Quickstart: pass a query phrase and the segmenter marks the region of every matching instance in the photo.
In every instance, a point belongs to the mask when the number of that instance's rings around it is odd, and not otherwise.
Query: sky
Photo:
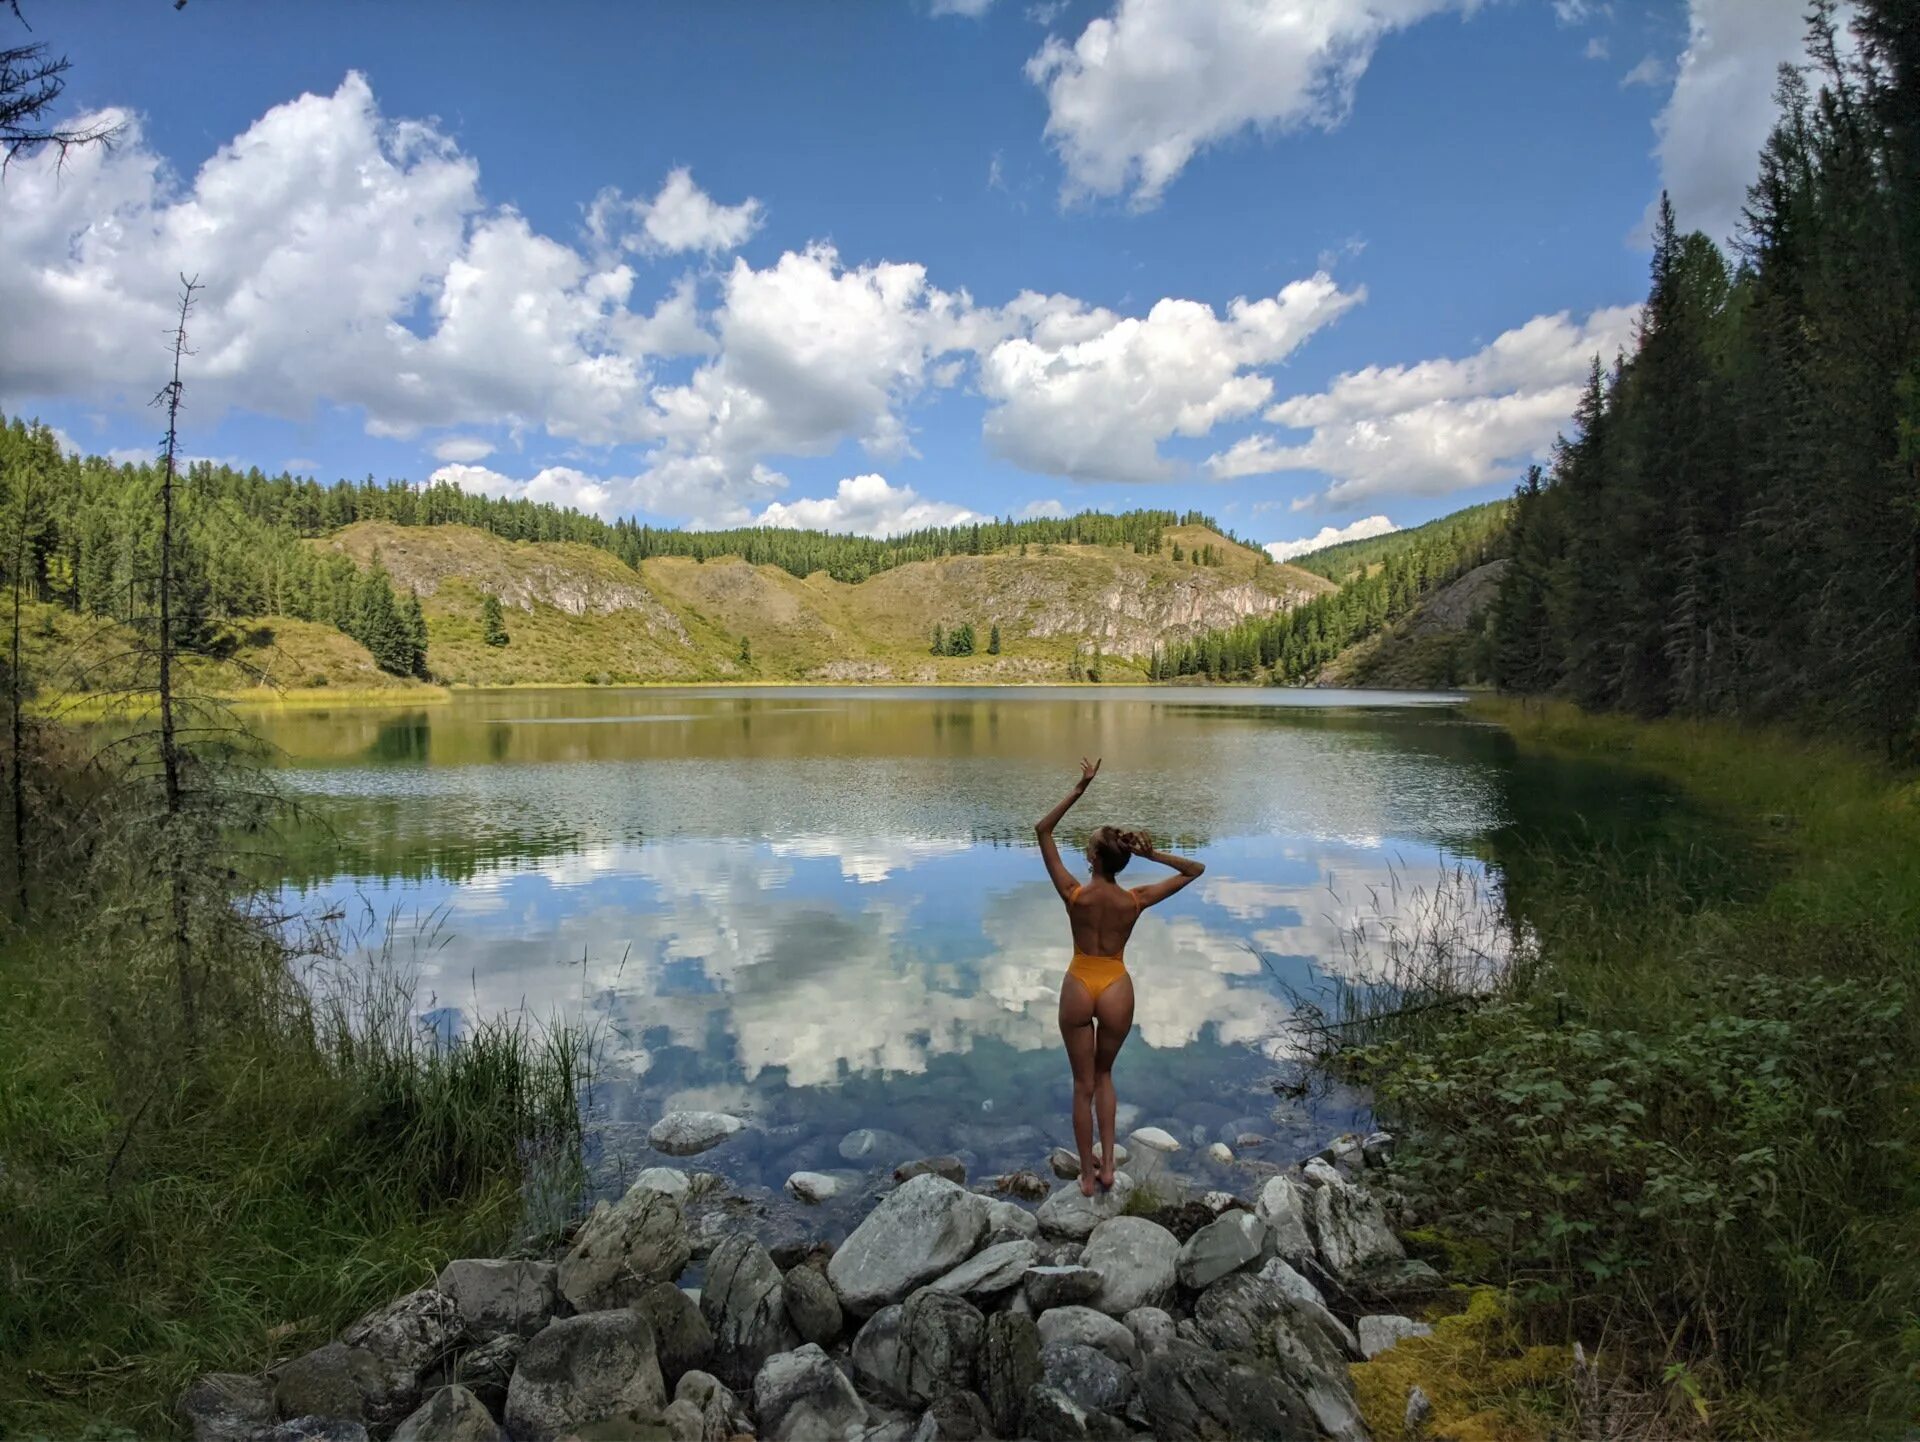
[[[1277,554],[1411,524],[1505,493],[1565,426],[1591,360],[1627,346],[1646,285],[1648,208],[1668,189],[1682,225],[1729,242],[1767,130],[1777,65],[1801,58],[1802,0],[750,0],[727,5],[252,0],[21,0],[33,37],[73,61],[61,112],[120,123],[115,146],[16,162],[0,182],[0,410],[52,424],[72,448],[130,460],[152,455],[181,275],[197,276],[183,437],[193,456],[321,478],[431,479],[666,525],[800,525],[877,534],[980,517],[1153,507],[1202,510]]]

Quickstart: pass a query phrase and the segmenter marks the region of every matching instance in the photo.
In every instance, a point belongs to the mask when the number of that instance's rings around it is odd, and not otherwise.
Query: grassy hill
[[[1281,565],[1203,525],[1171,526],[1155,553],[1108,545],[1030,545],[900,564],[852,584],[818,571],[801,578],[774,564],[751,565],[736,557],[653,556],[633,568],[602,548],[568,542],[516,542],[463,525],[406,526],[362,521],[307,544],[369,568],[377,558],[399,590],[417,590],[428,622],[428,665],[435,678],[457,684],[622,683],[657,681],[1065,681],[1100,653],[1103,680],[1140,679],[1153,647],[1285,610],[1335,588],[1324,578]],[[930,633],[964,623],[974,626],[978,650],[970,658],[930,655]],[[501,600],[509,644],[486,645],[481,613],[490,593]],[[1001,655],[986,654],[994,625],[1002,629]],[[1216,565],[1190,560],[1211,546]]]

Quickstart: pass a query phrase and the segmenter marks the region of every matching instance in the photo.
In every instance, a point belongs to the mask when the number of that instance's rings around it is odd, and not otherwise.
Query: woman
[[[1157,851],[1145,833],[1100,826],[1091,834],[1085,849],[1092,880],[1080,885],[1061,859],[1053,837],[1054,828],[1097,776],[1101,762],[1082,760],[1082,778],[1069,794],[1036,824],[1036,834],[1051,879],[1067,907],[1075,952],[1059,996],[1059,1024],[1072,1069],[1074,1085],[1072,1122],[1080,1163],[1080,1186],[1085,1196],[1114,1182],[1116,1099],[1111,1076],[1112,1065],[1131,1028],[1134,1006],[1133,986],[1123,960],[1124,947],[1142,910],[1177,893],[1204,872],[1204,863]],[[1114,880],[1133,855],[1176,869],[1177,875],[1128,891]],[[1095,1109],[1104,1146],[1097,1174],[1093,1142]]]

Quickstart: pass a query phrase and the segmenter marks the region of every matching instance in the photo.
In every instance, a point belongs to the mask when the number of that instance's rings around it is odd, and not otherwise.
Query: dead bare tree
[[[63,126],[47,123],[46,116],[63,92],[70,63],[65,56],[53,56],[42,42],[0,47],[0,170],[49,146],[57,149],[62,162],[73,148],[111,143],[122,127],[101,121],[81,126]],[[17,0],[9,0],[13,18],[30,30]]]

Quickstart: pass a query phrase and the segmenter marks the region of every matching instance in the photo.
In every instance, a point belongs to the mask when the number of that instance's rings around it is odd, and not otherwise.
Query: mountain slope
[[[1485,682],[1490,650],[1485,628],[1508,560],[1500,558],[1477,567],[1422,598],[1409,613],[1380,632],[1347,649],[1321,669],[1315,681],[1319,685],[1414,690],[1440,690]]]
[[[1119,659],[1119,679],[1138,674],[1153,647],[1291,608],[1334,587],[1321,577],[1277,564],[1201,525],[1168,528],[1160,552],[1145,555],[1125,546],[1043,545],[901,563],[855,584],[737,560],[654,556],[633,569],[604,550],[568,542],[513,542],[464,525],[411,527],[364,521],[309,544],[368,566],[378,559],[399,591],[417,590],[429,625],[428,666],[438,678],[464,684],[733,680],[1068,680],[1076,654]],[[964,624],[976,631],[975,656],[930,655],[930,632]],[[480,616],[488,594],[501,599],[509,644],[486,646]],[[986,655],[992,626],[1002,631],[1002,654]],[[1216,565],[1189,560],[1209,549]]]

